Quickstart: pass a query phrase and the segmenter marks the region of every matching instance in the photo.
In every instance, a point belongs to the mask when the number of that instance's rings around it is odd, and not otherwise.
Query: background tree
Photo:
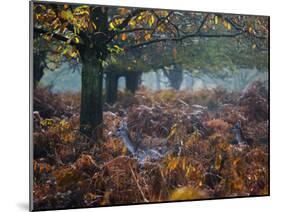
[[[80,130],[87,135],[97,139],[102,137],[102,99],[103,67],[105,59],[112,53],[118,53],[135,48],[145,47],[150,44],[160,42],[173,42],[182,41],[189,38],[200,37],[235,37],[240,36],[247,37],[260,49],[266,48],[267,41],[267,19],[262,17],[256,18],[249,16],[235,16],[205,13],[170,11],[164,10],[104,7],[100,6],[88,5],[78,6],[65,4],[49,3],[34,3],[34,32],[45,37],[50,42],[56,41],[61,43],[65,47],[59,51],[63,54],[70,52],[71,58],[79,58],[82,65],[82,81],[81,100],[80,123]]]

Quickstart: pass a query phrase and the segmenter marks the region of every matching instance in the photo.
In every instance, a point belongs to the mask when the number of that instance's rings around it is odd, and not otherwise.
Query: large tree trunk
[[[80,123],[80,130],[81,132],[95,140],[101,138],[102,138],[102,129],[103,115],[102,110],[103,112],[102,105],[102,93],[103,71],[101,63],[95,56],[97,56],[92,52],[86,51],[83,56],[82,75],[82,81],[81,100]]]
[[[114,104],[117,100],[118,86],[118,76],[110,71],[106,73],[106,102],[110,104]]]
[[[133,95],[137,89],[141,81],[141,73],[139,72],[135,72],[131,71],[133,72],[126,73],[125,77],[126,81],[126,89],[132,93]]]
[[[108,38],[108,23],[107,8],[102,7],[98,7],[90,11],[90,19],[94,22],[96,26],[96,31],[100,33],[94,33],[94,37],[91,38],[86,46],[80,49],[80,53],[82,60],[82,81],[81,100],[80,123],[80,131],[85,134],[91,138],[91,142],[96,141],[102,139],[103,135],[102,131],[103,117],[103,109],[102,107],[103,103],[102,98],[103,78],[103,74],[102,61],[106,59],[107,55],[107,46],[106,42]]]
[[[44,69],[45,67],[43,62],[45,55],[37,53],[35,53],[34,56],[33,61],[34,59],[33,66],[33,85],[35,89],[37,86],[44,74]]]

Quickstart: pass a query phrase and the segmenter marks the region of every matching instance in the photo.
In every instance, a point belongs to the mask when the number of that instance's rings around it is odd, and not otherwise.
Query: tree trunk
[[[155,70],[156,80],[156,90],[160,90],[161,88],[161,80],[160,82],[161,77],[158,69],[156,72]]]
[[[44,69],[45,67],[42,60],[43,60],[45,59],[40,57],[46,57],[44,56],[46,55],[42,56],[38,53],[36,54],[35,52],[34,56],[33,69],[33,85],[35,89],[43,76],[44,72]]]
[[[170,85],[173,88],[177,90],[179,90],[182,82],[183,80],[183,71],[181,67],[179,65],[175,64],[173,69],[168,71],[164,69],[164,73],[167,78],[169,79]]]
[[[80,123],[80,131],[91,138],[95,140],[101,138],[102,138],[103,109],[102,108],[102,93],[103,71],[101,63],[95,56],[97,56],[93,53],[86,51],[83,56],[82,71],[82,81],[81,100]]]
[[[141,77],[141,73],[139,72],[130,72],[125,75],[126,83],[126,89],[132,93],[133,94],[134,94],[138,87],[140,83]]]
[[[109,71],[106,75],[106,102],[112,105],[113,104],[117,101],[118,85],[118,76],[116,74]]]
[[[107,7],[97,7],[94,11],[90,9],[90,20],[92,20],[96,26],[96,31],[100,33],[94,33],[94,37],[86,42],[90,42],[84,47],[79,49],[82,61],[82,81],[81,100],[80,123],[80,131],[85,134],[91,138],[91,142],[96,141],[103,138],[102,123],[103,125],[103,109],[102,107],[103,103],[102,98],[103,78],[103,74],[102,61],[106,60],[107,54],[107,46],[106,42],[108,38],[108,22]]]

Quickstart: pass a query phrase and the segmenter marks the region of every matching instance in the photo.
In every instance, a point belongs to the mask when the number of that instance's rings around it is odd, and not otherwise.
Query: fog
[[[253,82],[258,80],[263,82],[266,87],[268,83],[268,74],[267,70],[249,69],[239,69],[234,72],[229,74],[230,76],[221,78],[219,77],[212,77],[205,74],[191,74],[194,72],[186,70],[183,70],[183,79],[179,90],[189,89],[188,90],[196,91],[202,89],[209,89],[219,87],[223,88],[230,91],[240,91],[244,89],[247,85]],[[47,70],[44,71],[44,75],[40,82],[40,86],[49,87],[50,90],[55,93],[72,92],[80,92],[81,88],[81,69],[80,67],[74,70],[69,67],[67,63],[65,63],[57,69],[53,71]],[[160,68],[159,70],[152,70],[148,72],[143,73],[141,79],[141,85],[153,91],[156,91],[160,89],[170,89],[171,87],[170,83],[168,79]],[[118,81],[118,90],[125,90],[125,77],[120,77]],[[196,73],[200,73],[199,69]],[[229,72],[228,70],[224,70],[225,72]]]

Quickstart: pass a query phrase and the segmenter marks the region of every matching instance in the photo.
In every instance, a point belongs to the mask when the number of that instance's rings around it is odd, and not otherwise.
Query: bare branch
[[[173,42],[181,41],[187,38],[198,37],[234,37],[242,35],[242,34],[246,32],[241,31],[243,32],[231,33],[230,35],[229,33],[217,34],[210,34],[198,32],[190,34],[187,34],[181,37],[177,38],[165,38],[152,40],[145,42],[130,46],[128,49],[138,48],[139,47],[147,45],[154,43],[160,42],[175,41]]]
[[[235,29],[239,31],[242,31],[247,32],[247,28],[244,26],[238,24],[234,22],[231,18],[227,17],[224,17],[225,20]],[[256,38],[265,40],[266,39],[268,38],[265,36],[261,36],[254,33],[251,34],[251,35]],[[221,14],[220,16],[222,17]]]
[[[200,33],[200,32],[206,21],[209,15],[208,13],[203,19],[199,27],[198,28],[196,33]]]

